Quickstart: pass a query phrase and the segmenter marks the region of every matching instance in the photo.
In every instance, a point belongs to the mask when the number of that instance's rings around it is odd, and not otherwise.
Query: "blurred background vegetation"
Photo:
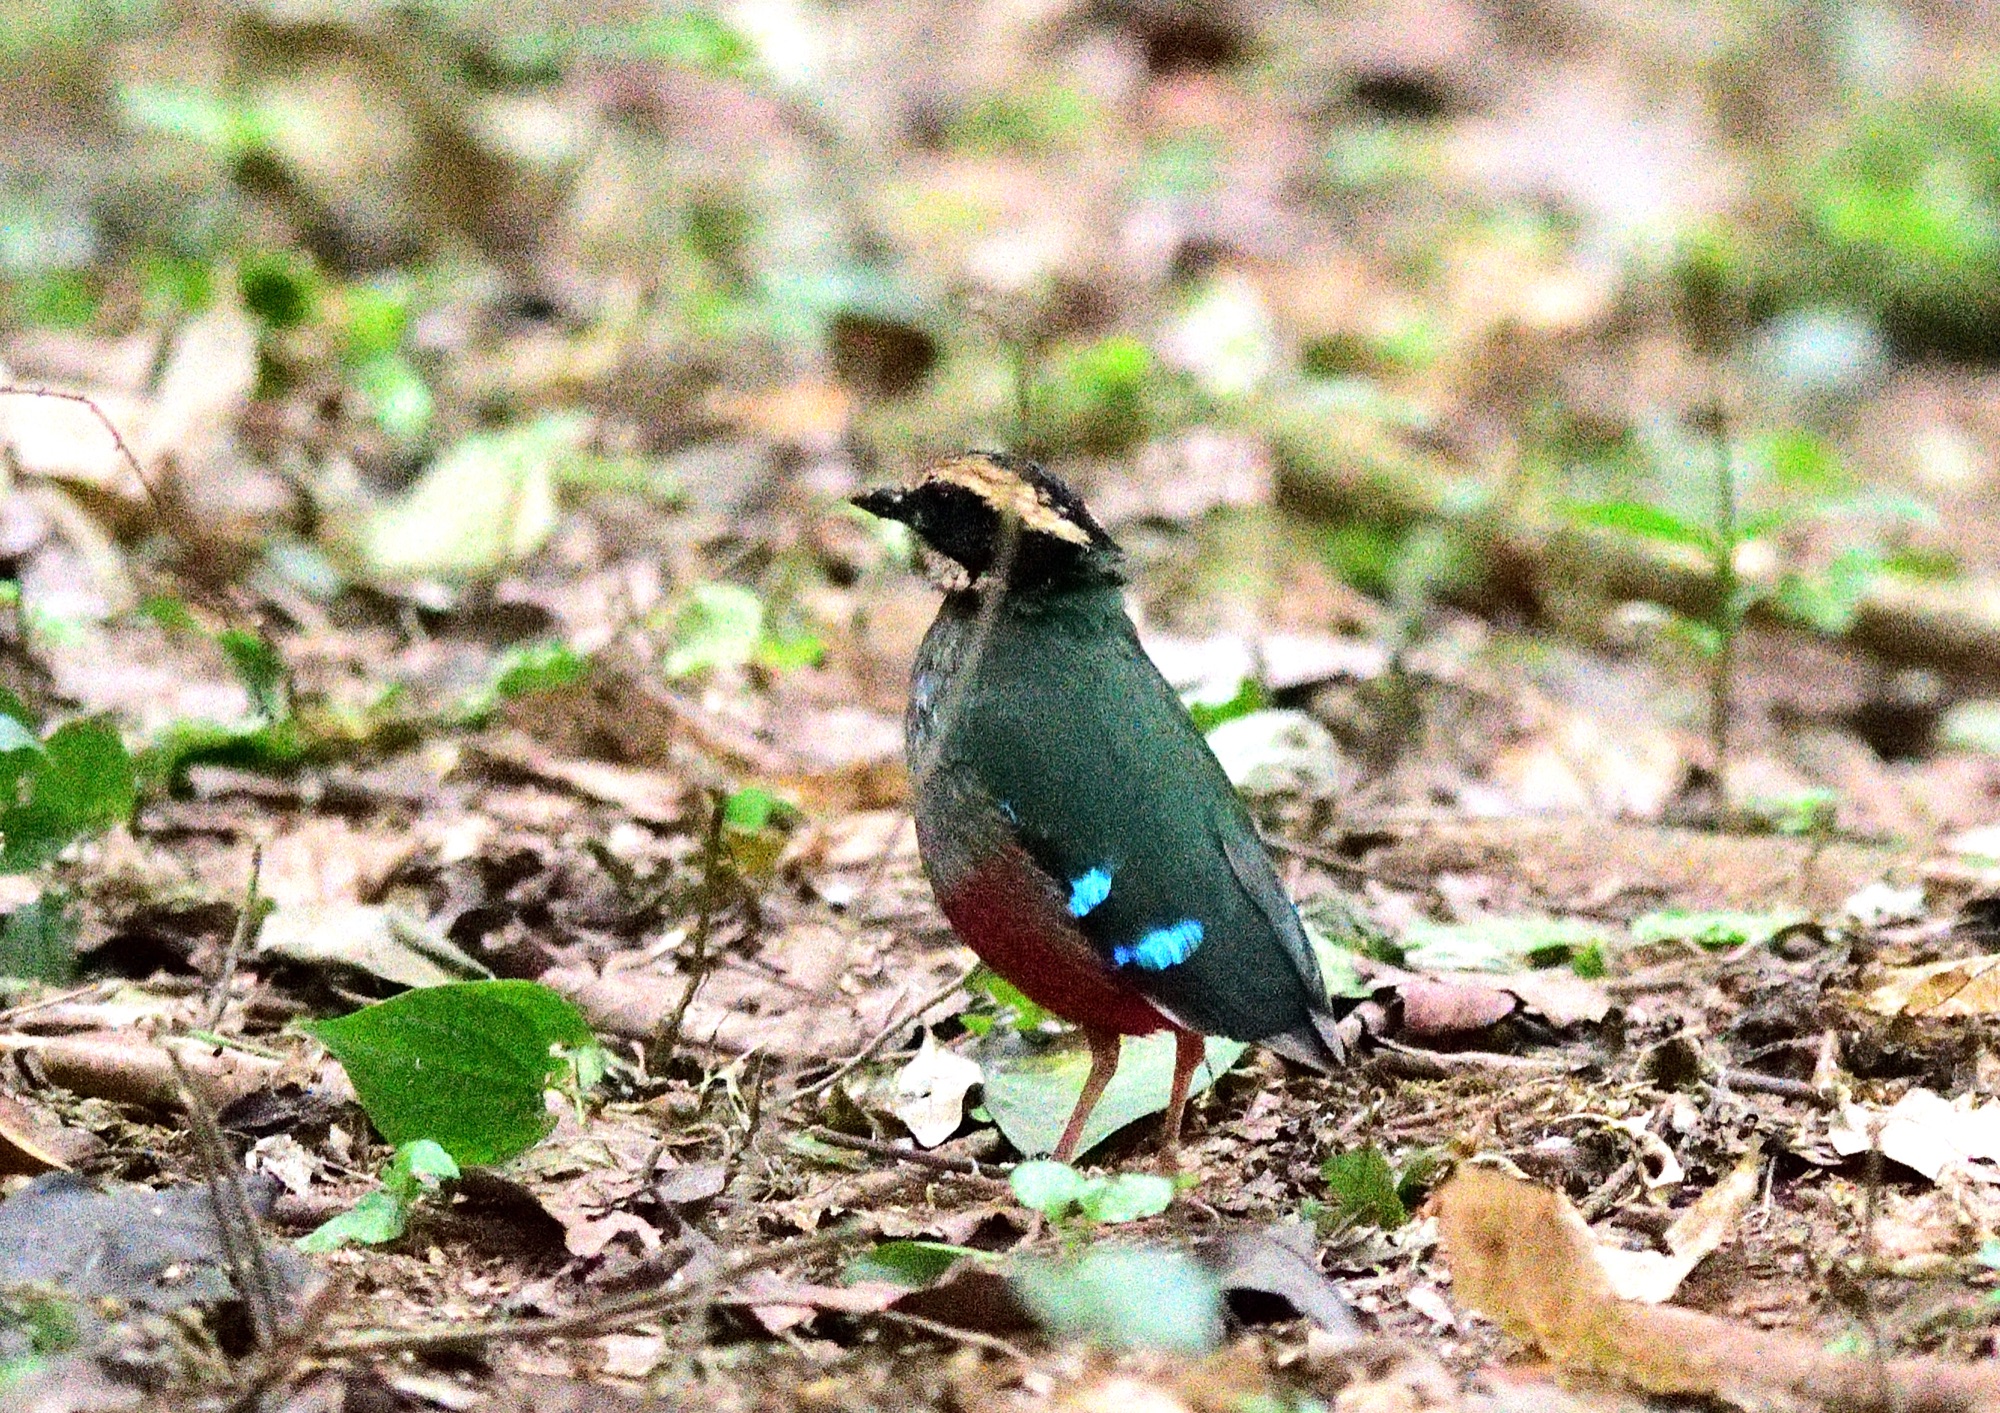
[[[0,11],[0,360],[13,384],[86,391],[126,434],[152,488],[136,486],[82,408],[0,399],[14,495],[0,538],[25,641],[87,645],[143,607],[162,642],[254,619],[252,637],[387,624],[399,648],[450,619],[540,655],[460,675],[565,674],[600,641],[561,605],[580,588],[657,630],[659,671],[853,669],[838,691],[893,695],[843,647],[854,605],[838,596],[885,553],[837,499],[930,453],[972,443],[1029,450],[1081,484],[1136,553],[1155,618],[1188,631],[1362,630],[1399,654],[1437,634],[1439,606],[1516,636],[1544,682],[1568,681],[1581,651],[1603,702],[1642,686],[1699,776],[1805,722],[1835,722],[1887,762],[1989,746],[2000,549],[2000,6],[1851,0],[1450,0],[1268,5],[1162,0],[1003,0],[974,4],[746,0],[732,6],[48,2]],[[55,671],[59,698],[123,710],[145,731],[209,715],[183,674],[110,684],[100,652]],[[348,659],[347,740],[383,715],[386,661]],[[294,709],[272,685],[301,665],[229,656],[264,725]]]

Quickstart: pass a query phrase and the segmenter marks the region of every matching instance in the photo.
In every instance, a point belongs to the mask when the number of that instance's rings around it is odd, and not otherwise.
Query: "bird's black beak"
[[[850,497],[850,503],[867,512],[882,518],[907,522],[910,514],[908,491],[898,487],[881,487]]]

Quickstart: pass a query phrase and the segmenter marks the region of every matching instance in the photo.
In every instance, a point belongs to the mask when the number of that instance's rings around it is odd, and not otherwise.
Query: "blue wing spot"
[[[1019,825],[1020,821],[1015,806],[1009,801],[1002,799],[994,801],[1000,814],[1011,824]]]
[[[1112,958],[1114,966],[1136,966],[1143,970],[1160,971],[1185,962],[1200,945],[1204,937],[1204,925],[1196,919],[1185,919],[1169,926],[1153,929],[1142,935],[1136,942],[1114,948]]]
[[[1094,867],[1072,880],[1068,908],[1071,915],[1077,918],[1082,918],[1106,900],[1111,889],[1112,878],[1109,870],[1102,867]]]

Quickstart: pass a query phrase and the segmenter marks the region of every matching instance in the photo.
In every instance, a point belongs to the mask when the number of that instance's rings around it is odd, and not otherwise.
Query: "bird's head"
[[[1121,581],[1122,552],[1068,485],[1030,461],[999,453],[972,450],[934,460],[912,486],[878,488],[853,497],[852,503],[874,515],[902,522],[930,549],[957,563],[973,581],[997,569],[1008,586],[1019,588]]]

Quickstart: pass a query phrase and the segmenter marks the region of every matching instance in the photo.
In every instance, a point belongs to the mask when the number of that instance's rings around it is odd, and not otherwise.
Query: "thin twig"
[[[823,1126],[815,1126],[807,1131],[810,1137],[827,1145],[891,1159],[940,1171],[998,1181],[1001,1175],[1011,1170],[1013,1164],[981,1164],[977,1160],[901,1147],[895,1144],[867,1137],[844,1134]]]
[[[786,1102],[787,1109],[828,1089],[873,1057],[892,1036],[964,986],[980,965],[976,962],[968,966],[952,980],[923,999],[912,1008],[892,1013],[892,1017],[863,1048],[838,1066],[833,1072],[810,1085],[795,1091]]]
[[[216,981],[202,1029],[213,1031],[219,1028],[229,999],[230,991],[241,957],[261,928],[263,908],[260,893],[262,846],[260,842],[253,847],[248,883],[244,899]]]
[[[1025,1366],[1032,1367],[1032,1358],[1017,1346],[996,1336],[977,1331],[963,1329],[925,1317],[900,1311],[885,1309],[874,1313],[874,1318],[905,1326],[958,1343],[991,1351],[1013,1359]]]
[[[663,1066],[679,1050],[686,1016],[707,974],[707,953],[714,917],[718,904],[718,886],[726,818],[726,797],[719,790],[711,796],[712,809],[703,847],[701,887],[690,955],[687,960],[688,980],[681,996],[662,1033],[660,1062]]]
[[[93,398],[86,394],[38,386],[11,384],[0,384],[0,396],[19,396],[60,400],[85,407],[108,432],[117,450],[140,484],[164,526],[171,524],[172,518],[166,503],[145,472],[116,425]]]
[[[1734,1090],[1772,1095],[1797,1101],[1822,1109],[1833,1109],[1837,1103],[1833,1096],[1804,1081],[1737,1068],[1724,1068],[1717,1072],[1718,1081]]]
[[[77,999],[95,992],[104,991],[114,983],[95,981],[65,990],[8,1008],[0,1010],[0,1025],[8,1024],[23,1016]]]
[[[261,1350],[270,1346],[279,1326],[280,1311],[276,1280],[265,1249],[261,1225],[242,1186],[239,1169],[223,1140],[216,1115],[175,1050],[164,1046],[182,1094],[197,1159],[203,1168],[218,1241],[233,1286],[249,1313],[255,1345]]]
[[[686,1308],[713,1302],[730,1282],[752,1273],[837,1248],[867,1236],[858,1223],[847,1223],[836,1229],[760,1251],[723,1265],[691,1288],[671,1291],[648,1290],[606,1300],[563,1316],[496,1319],[355,1334],[331,1334],[317,1344],[322,1356],[370,1355],[461,1348],[492,1342],[589,1337]]]
[[[1464,1073],[1493,1072],[1533,1075],[1556,1075],[1580,1068],[1576,1061],[1471,1051],[1445,1053],[1420,1049],[1385,1039],[1376,1039],[1381,1051],[1370,1061],[1369,1068],[1400,1077],[1426,1079],[1444,1078]]]

